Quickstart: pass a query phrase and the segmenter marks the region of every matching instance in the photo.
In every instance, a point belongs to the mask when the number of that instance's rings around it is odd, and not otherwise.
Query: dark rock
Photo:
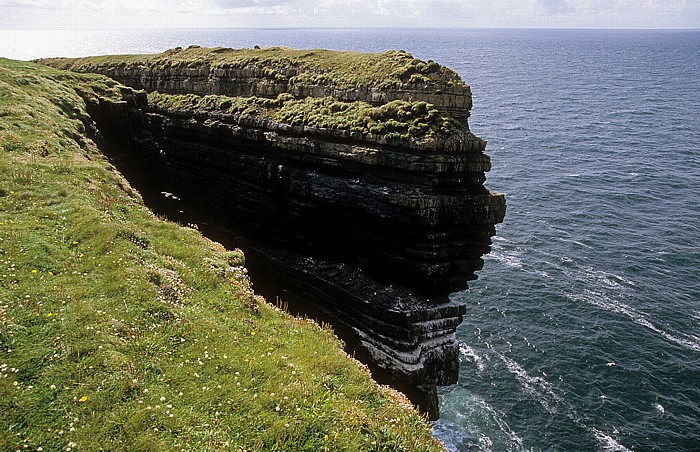
[[[207,112],[160,109],[150,106],[146,118],[148,127],[163,148],[172,173],[184,189],[201,193],[219,207],[236,214],[258,238],[296,251],[343,261],[361,267],[377,278],[401,283],[421,293],[444,296],[464,288],[482,266],[481,256],[489,251],[493,225],[502,220],[505,207],[504,196],[490,193],[483,187],[484,173],[490,166],[488,157],[468,146],[446,151],[391,147],[369,141],[359,142],[306,127],[300,132],[286,130],[271,122],[246,126],[231,123],[219,113],[214,121]]]

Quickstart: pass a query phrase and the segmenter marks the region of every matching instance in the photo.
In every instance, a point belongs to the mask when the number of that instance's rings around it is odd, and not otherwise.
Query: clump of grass
[[[0,59],[0,352],[0,450],[170,450],[174,449],[275,450],[440,450],[423,418],[405,406],[406,400],[392,390],[375,385],[366,370],[343,353],[333,333],[303,319],[294,318],[265,303],[255,295],[243,268],[243,255],[205,239],[197,230],[166,222],[153,215],[83,132],[81,119],[86,115],[85,101],[119,99],[117,84],[107,78],[67,73],[28,63]]]
[[[276,121],[293,125],[303,125],[340,130],[345,130],[404,138],[434,137],[438,132],[447,135],[465,130],[464,126],[450,117],[444,115],[432,105],[422,101],[414,102],[396,100],[375,108],[366,102],[341,102],[329,97],[319,99],[309,98],[285,102],[273,116]]]
[[[186,109],[193,109],[214,111],[218,111],[233,115],[239,115],[245,117],[272,117],[273,113],[293,97],[288,94],[281,94],[275,99],[264,98],[255,96],[247,97],[233,97],[218,95],[208,95],[202,96],[194,94],[173,95],[163,94],[156,92],[150,92],[148,96],[149,103],[155,105],[165,108]]]

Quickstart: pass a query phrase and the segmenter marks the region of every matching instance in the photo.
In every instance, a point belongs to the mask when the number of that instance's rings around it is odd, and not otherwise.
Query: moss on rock
[[[335,130],[344,130],[366,134],[394,136],[404,139],[417,138],[432,138],[440,134],[444,136],[467,132],[466,126],[441,112],[432,105],[422,101],[408,101],[396,100],[380,106],[373,106],[363,101],[347,102],[339,101],[331,97],[296,99],[288,94],[281,94],[275,99],[255,97],[233,97],[218,95],[199,96],[194,94],[172,95],[153,92],[148,95],[149,103],[155,106],[168,109],[188,109],[222,113],[244,118],[259,117],[269,119],[281,124],[285,124]]]

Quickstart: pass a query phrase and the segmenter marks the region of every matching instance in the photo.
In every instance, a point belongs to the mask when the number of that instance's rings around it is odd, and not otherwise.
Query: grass
[[[101,98],[119,99],[117,85],[106,77],[68,73],[30,63],[0,59],[0,450],[441,450],[424,419],[409,407],[403,396],[372,381],[367,370],[345,354],[332,332],[309,321],[291,317],[255,295],[245,272],[243,254],[207,240],[197,231],[157,218],[84,134],[85,102]]]
[[[102,56],[68,59],[55,59],[49,64],[65,69],[93,72],[99,67],[120,67],[147,66],[161,71],[171,67],[182,67],[195,68],[207,65],[213,69],[240,68],[253,69],[269,81],[299,85],[313,85],[334,86],[342,88],[365,87],[375,87],[381,89],[405,85],[451,87],[462,89],[469,88],[455,72],[432,61],[423,61],[404,51],[389,51],[381,53],[369,53],[315,49],[303,50],[280,47],[252,49],[207,48],[196,46],[191,46],[185,49],[175,48],[159,54]]]
[[[281,94],[275,99],[255,97],[233,97],[218,95],[199,96],[194,94],[172,95],[153,92],[148,94],[149,104],[164,108],[172,108],[221,112],[242,118],[259,116],[268,118],[278,123],[283,123],[295,126],[309,126],[334,130],[354,131],[363,134],[382,136],[389,140],[394,138],[407,139],[429,139],[467,133],[466,126],[442,113],[431,104],[420,101],[408,101],[396,100],[377,107],[361,101],[349,102],[338,101],[331,97],[296,99],[290,94]]]

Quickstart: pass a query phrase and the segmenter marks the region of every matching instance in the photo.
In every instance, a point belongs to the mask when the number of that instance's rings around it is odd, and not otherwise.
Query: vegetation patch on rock
[[[153,92],[148,95],[149,103],[162,108],[201,110],[212,112],[219,112],[241,118],[261,117],[270,119],[278,123],[296,126],[306,126],[324,129],[353,131],[358,133],[384,136],[388,139],[434,138],[439,135],[446,137],[454,134],[467,132],[466,127],[452,118],[443,114],[432,105],[421,101],[416,102],[397,100],[376,107],[362,101],[348,102],[339,101],[331,97],[296,99],[290,94],[281,94],[275,99],[255,97],[233,97],[217,95],[198,96],[193,94],[181,95],[171,95]]]

